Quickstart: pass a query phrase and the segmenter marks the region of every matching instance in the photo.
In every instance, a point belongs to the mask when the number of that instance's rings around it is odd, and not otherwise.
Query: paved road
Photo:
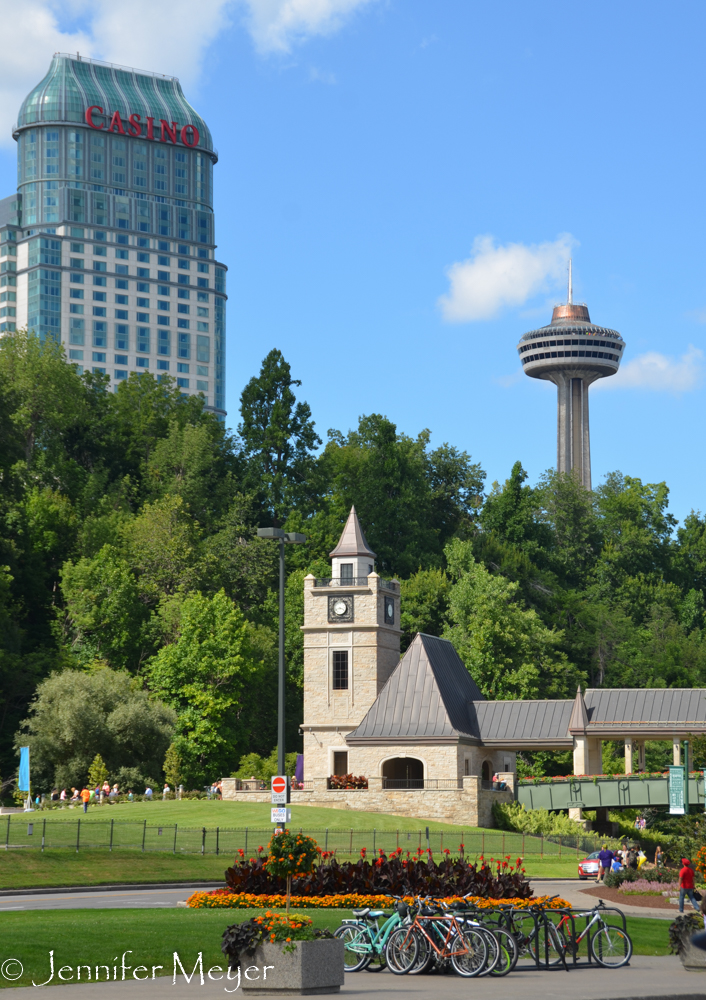
[[[0,897],[0,911],[94,908],[109,909],[118,908],[155,908],[176,907],[178,901],[186,900],[196,889],[175,888],[177,889],[126,889],[113,891],[104,890],[64,893],[54,893],[43,895],[20,895]]]
[[[348,975],[339,995],[344,1000],[397,1000],[426,1000],[431,995],[440,1000],[503,1000],[520,995],[523,1000],[638,1000],[703,1000],[706,974],[685,972],[676,957],[638,957],[626,969],[612,970],[589,968],[569,971],[516,971],[506,978],[495,980],[488,978],[469,981],[456,976],[395,976],[387,972],[372,974],[364,972]],[[132,981],[97,984],[72,984],[73,992],[59,989],[58,997],[78,994],[84,1000],[190,1000],[194,998],[222,997],[226,989],[232,992],[238,981],[210,981],[205,977],[202,986],[197,974],[188,985],[180,976],[174,985],[171,976],[139,983]],[[18,1000],[27,995],[27,989],[8,988],[2,991],[3,1000]]]
[[[176,907],[180,901],[184,901],[197,888],[156,888],[144,889],[127,887],[115,890],[101,889],[73,892],[60,892],[26,895],[19,894],[0,897],[0,912],[39,909],[117,908],[155,908]],[[589,909],[596,905],[597,898],[583,894],[581,890],[594,884],[581,882],[577,880],[545,881],[532,879],[532,888],[537,895],[560,895],[576,908]],[[626,903],[620,907],[627,915],[672,920],[676,913],[676,907],[671,911],[631,906]]]

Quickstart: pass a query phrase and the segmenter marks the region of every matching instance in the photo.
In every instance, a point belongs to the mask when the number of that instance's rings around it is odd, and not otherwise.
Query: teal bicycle
[[[334,932],[334,936],[344,942],[344,968],[347,973],[365,970],[373,972],[380,971],[386,967],[386,948],[392,932],[408,919],[408,907],[399,897],[394,911],[390,916],[382,910],[374,910],[368,907],[351,910],[354,919],[344,919],[340,927]]]

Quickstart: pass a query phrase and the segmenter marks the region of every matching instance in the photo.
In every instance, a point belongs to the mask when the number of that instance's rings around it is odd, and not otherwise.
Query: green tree
[[[88,770],[88,783],[91,788],[102,785],[108,779],[108,770],[103,759],[99,753],[94,758]]]
[[[92,761],[99,755],[104,760],[110,774],[119,780],[126,769],[144,778],[159,774],[166,750],[172,738],[175,716],[170,708],[148,695],[137,680],[126,673],[99,666],[91,671],[65,670],[40,682],[28,716],[21,725],[15,740],[16,747],[29,744],[34,778],[38,788],[81,786],[87,782]]]
[[[128,562],[111,545],[104,545],[95,557],[66,562],[61,573],[61,589],[65,604],[63,628],[65,639],[80,662],[86,664],[96,659],[104,659],[115,669],[127,669],[135,673],[152,650],[148,632],[149,608],[142,598],[138,581]]]
[[[235,763],[251,743],[252,706],[256,703],[261,672],[260,665],[254,658],[248,623],[222,590],[212,597],[194,593],[182,602],[177,640],[163,647],[147,665],[146,672],[151,690],[175,709],[178,714],[174,745],[180,757],[185,778],[195,785],[231,772]]]
[[[176,790],[182,779],[181,766],[181,759],[178,750],[172,742],[167,749],[163,767],[166,782]]]
[[[533,609],[523,609],[517,599],[518,585],[490,574],[473,559],[471,543],[455,540],[447,546],[446,553],[450,573],[455,580],[449,596],[448,624],[444,631],[444,638],[449,638],[485,696],[494,699],[513,698],[566,697],[576,686],[577,672],[560,648],[563,633],[546,627]]]
[[[279,350],[273,349],[264,359],[259,376],[251,379],[241,394],[241,422],[238,428],[246,464],[244,479],[246,487],[260,497],[267,513],[263,518],[277,526],[281,525],[295,505],[304,502],[309,495],[314,472],[313,451],[322,443],[315,431],[309,404],[297,401],[292,387],[300,387],[301,381],[291,378],[291,368]]]
[[[401,600],[400,625],[402,630],[401,651],[405,651],[418,631],[437,637],[442,634],[448,609],[449,594],[451,587],[451,581],[445,571],[440,569],[420,570],[407,580],[402,580],[400,584]]]
[[[335,545],[352,505],[356,508],[370,545],[377,554],[377,566],[382,573],[407,577],[418,569],[443,566],[443,545],[458,532],[465,534],[471,530],[480,500],[485,475],[477,464],[472,464],[468,455],[445,444],[433,451],[429,449],[430,431],[424,430],[415,439],[397,432],[396,424],[378,413],[360,418],[358,428],[344,436],[340,431],[329,431],[329,442],[320,461],[321,475],[330,484],[330,497],[324,511],[313,519],[311,535],[321,537],[322,549],[314,549],[322,558]],[[326,530],[321,534],[316,523],[323,519]]]

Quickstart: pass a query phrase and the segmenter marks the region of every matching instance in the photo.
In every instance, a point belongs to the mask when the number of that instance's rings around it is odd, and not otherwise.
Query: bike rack
[[[558,921],[552,921],[551,916],[557,913],[560,917],[569,916],[572,938],[577,939],[577,921],[584,921],[583,931],[594,915],[595,910],[577,910],[570,907],[558,909],[546,909],[539,912],[531,910],[530,915],[534,918],[535,938],[539,942],[540,927],[544,929],[544,953],[543,962],[540,955],[540,948],[535,949],[534,966],[538,969],[546,969],[550,968],[549,936],[546,930],[547,923],[552,923],[556,927]],[[572,948],[561,952],[561,964],[565,971],[569,972],[569,966],[574,967],[588,965],[594,965],[589,945],[590,935],[585,939],[586,945],[586,959],[580,959]],[[604,916],[611,914],[617,914],[622,925],[623,932],[627,934],[626,920],[624,912],[615,907],[603,907],[599,912]],[[511,913],[503,910],[501,919],[507,930],[511,932]],[[558,963],[553,967],[559,967]],[[567,955],[569,962],[567,966]]]

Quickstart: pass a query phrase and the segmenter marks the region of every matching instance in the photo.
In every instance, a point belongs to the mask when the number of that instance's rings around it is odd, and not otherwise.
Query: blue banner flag
[[[30,788],[30,780],[29,747],[20,747],[20,760],[19,775],[18,790],[21,791],[29,792]]]

